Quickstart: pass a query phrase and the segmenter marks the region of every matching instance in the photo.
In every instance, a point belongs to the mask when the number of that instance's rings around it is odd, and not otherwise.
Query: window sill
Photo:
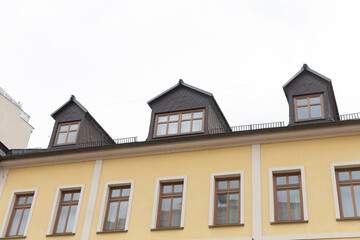
[[[270,222],[271,225],[276,224],[280,224],[295,223],[308,223],[308,220],[300,220],[296,221],[284,221],[274,222]]]
[[[1,237],[0,239],[22,239],[27,237],[25,236],[9,236],[5,237]]]
[[[182,230],[185,228],[183,227],[168,227],[164,228],[152,228],[151,231],[155,231],[168,230]]]
[[[129,231],[127,230],[116,230],[112,231],[97,231],[96,234],[100,234],[115,233],[124,233]]]
[[[244,226],[244,224],[221,224],[223,225],[220,224],[218,225],[210,225],[207,227],[211,228],[226,227],[233,227],[240,226]]]
[[[63,233],[59,234],[47,234],[46,237],[50,237],[65,236],[72,236],[76,234],[74,233]]]
[[[351,220],[349,221],[354,220],[360,220],[360,217],[350,217],[346,218],[338,218],[335,220],[340,221],[348,221]]]

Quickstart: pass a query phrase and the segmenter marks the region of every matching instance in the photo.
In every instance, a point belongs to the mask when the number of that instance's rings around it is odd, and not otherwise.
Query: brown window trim
[[[57,211],[55,223],[54,225],[52,234],[48,234],[52,236],[65,235],[71,235],[75,233],[71,232],[65,232],[67,227],[67,225],[69,222],[69,218],[71,207],[72,206],[77,205],[77,210],[75,211],[79,211],[78,207],[79,205],[79,200],[74,200],[73,199],[74,193],[79,193],[79,199],[80,199],[81,190],[80,189],[78,190],[68,190],[70,191],[64,190],[66,191],[61,191],[61,194],[59,202],[57,209]],[[69,206],[63,232],[56,232],[61,211],[62,206],[67,206],[65,205]],[[63,201],[64,195],[69,193],[71,193],[71,200],[69,201]]]
[[[295,117],[295,121],[297,122],[313,120],[324,119],[324,113],[323,98],[323,94],[321,93],[317,94],[315,94],[298,96],[294,97],[294,101]],[[310,107],[315,105],[320,105],[321,107],[322,116],[317,118],[311,118]],[[308,111],[308,114],[309,118],[303,119],[298,119],[298,107],[307,107]],[[309,99],[309,98],[313,98],[311,97],[320,97],[320,104],[318,103],[314,104],[310,104]],[[307,99],[307,104],[305,105],[297,105],[297,100],[299,100],[300,99]]]
[[[281,173],[273,174],[273,178],[274,200],[274,211],[275,221],[270,223],[272,224],[283,223],[298,223],[307,222],[307,220],[304,220],[304,211],[303,200],[301,176],[301,172],[293,172],[289,173]],[[288,220],[283,220],[279,221],[278,219],[277,198],[277,190],[287,190],[288,215]],[[291,218],[290,203],[290,195],[289,190],[293,190],[291,189],[299,189],[300,204],[301,212],[301,219],[297,220],[293,220],[289,218]],[[286,184],[277,186],[276,182],[276,177],[286,176]],[[289,184],[289,176],[298,176],[298,184]]]
[[[340,218],[336,220],[359,220],[360,216],[356,216],[357,212],[356,204],[355,200],[354,185],[360,185],[360,179],[357,179],[353,180],[352,178],[351,171],[355,171],[360,170],[360,168],[359,167],[356,167],[352,168],[347,168],[335,169],[336,181],[337,188],[338,194],[339,208],[340,214]],[[350,186],[351,188],[352,199],[353,203],[354,217],[344,217],[343,215],[343,211],[341,195],[340,186]],[[349,180],[344,180],[340,181],[339,178],[339,172],[349,172]]]
[[[33,193],[30,193],[26,194],[20,194],[16,195],[15,201],[13,206],[12,208],[11,215],[7,228],[5,236],[5,238],[15,238],[24,237],[24,235],[13,235],[9,236],[10,230],[13,223],[14,218],[16,209],[22,209],[22,212],[20,217],[19,224],[16,231],[18,234],[21,223],[22,218],[23,220],[23,214],[25,209],[31,209],[32,204],[34,200],[34,195]],[[18,201],[20,197],[25,197],[25,199],[24,204],[18,205]],[[32,201],[30,204],[26,204],[28,197],[33,197]],[[28,217],[27,222],[29,219]]]
[[[205,109],[197,109],[193,110],[189,110],[174,112],[158,114],[157,113],[155,117],[154,138],[156,138],[170,136],[183,135],[196,133],[200,133],[204,132]],[[202,129],[199,131],[192,131],[192,127],[194,119],[195,120],[199,120],[202,119]],[[181,122],[183,121],[190,121],[190,130],[189,132],[181,133]],[[166,129],[166,134],[157,136],[157,132],[158,124],[167,124]],[[168,134],[169,124],[170,123],[175,123],[177,122],[178,124],[177,133],[173,134]],[[193,118],[193,113],[196,112],[202,112],[202,118]],[[182,114],[186,114],[187,113],[191,113],[191,117],[190,119],[182,120]],[[168,121],[159,123],[158,121],[159,117],[163,117],[164,116],[168,116]],[[173,115],[177,115],[178,113],[179,117],[178,120],[172,121],[170,121],[170,116]]]
[[[72,122],[60,123],[59,122],[58,127],[55,140],[54,142],[54,146],[58,146],[67,145],[76,144],[78,135],[79,133],[80,125],[80,121],[76,121]],[[68,133],[66,134],[65,143],[57,144],[58,138],[60,133],[66,133],[64,132]],[[70,132],[76,132],[76,134],[74,142],[67,142],[68,138],[68,136]],[[71,130],[70,131],[70,126],[74,124],[78,124],[78,128],[75,130]],[[69,127],[69,129],[66,131],[64,131],[60,132],[61,127],[68,125]]]
[[[106,229],[106,225],[109,212],[110,202],[118,202],[118,206],[116,210],[118,213],[120,207],[119,203],[123,201],[127,201],[129,205],[129,199],[131,188],[131,186],[129,185],[123,185],[121,186],[116,186],[110,187],[109,191],[109,195],[108,197],[106,206],[107,206],[104,220],[103,229],[102,233],[109,232],[123,232],[128,230],[122,229],[116,229],[118,214],[117,216],[116,214],[115,229],[107,230]],[[117,189],[120,189],[120,196],[118,197],[111,198],[112,191]],[[129,195],[127,196],[121,196],[123,189],[129,189]],[[127,204],[127,208],[129,207]]]
[[[240,203],[241,205],[240,186],[241,186],[240,181],[240,177],[231,177],[227,178],[216,178],[215,181],[215,189],[214,212],[214,225],[211,226],[237,226],[241,225],[240,220],[241,222],[241,208]],[[217,214],[218,210],[217,206],[218,194],[227,194],[227,223],[225,224],[217,224]],[[229,223],[229,194],[235,194],[237,193],[238,195],[238,202],[239,206],[238,219],[238,223]],[[219,190],[218,187],[218,182],[221,181],[227,181],[227,184],[228,188]],[[237,180],[239,185],[239,188],[234,189],[230,189],[230,181],[233,180]]]
[[[181,227],[181,222],[182,214],[181,216],[182,209],[184,185],[184,181],[176,181],[174,182],[168,182],[160,183],[160,192],[159,199],[157,216],[156,229],[152,229],[152,230],[169,229],[183,229],[183,227]],[[168,226],[166,227],[160,227],[160,221],[161,207],[162,199],[164,198],[169,198],[171,199],[170,204],[170,210],[169,215]],[[172,208],[173,197],[174,198],[178,198],[180,197],[181,199],[180,218],[180,225],[178,226],[171,226]],[[167,185],[172,185],[172,192],[170,193],[163,193],[164,186],[169,186]],[[181,184],[182,184],[182,191],[179,193],[174,193],[174,186]]]

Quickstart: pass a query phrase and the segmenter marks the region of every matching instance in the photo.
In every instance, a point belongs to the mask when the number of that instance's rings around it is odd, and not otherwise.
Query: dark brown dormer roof
[[[283,89],[287,99],[289,106],[289,125],[295,125],[310,124],[322,122],[339,121],[339,114],[333,89],[331,79],[309,68],[307,64],[304,64],[300,70],[288,81],[283,85]],[[295,99],[306,99],[307,96],[312,97],[321,96],[321,101],[322,117],[311,119],[313,118],[299,120],[297,117],[297,106],[295,106]]]
[[[116,144],[109,135],[101,126],[91,115],[85,107],[72,95],[70,99],[54,112],[50,115],[55,119],[55,123],[53,129],[48,148],[48,151],[53,151],[76,148],[80,147],[83,144],[97,142],[105,142],[108,144]],[[63,144],[59,145],[55,144],[56,140],[58,134],[59,126],[70,123],[79,123],[77,135],[75,143],[67,144]]]
[[[231,129],[226,119],[212,94],[208,92],[185,83],[181,78],[178,83],[147,102],[152,110],[149,132],[147,140],[162,139],[167,138],[182,137],[196,134],[199,135],[208,134],[210,129],[217,129],[223,132],[230,132]],[[182,113],[185,111],[200,111],[200,110],[204,112],[203,121],[203,131],[194,133],[194,132],[183,134],[177,133],[179,134],[168,135],[159,137],[154,135],[156,127],[156,116],[161,114],[174,113]]]

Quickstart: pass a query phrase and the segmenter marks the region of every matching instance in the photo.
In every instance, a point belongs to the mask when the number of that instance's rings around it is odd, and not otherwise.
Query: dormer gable
[[[309,68],[307,64],[304,64],[300,71],[293,76],[288,82],[283,85],[283,89],[285,93],[289,106],[289,125],[310,124],[315,123],[337,121],[339,120],[339,115],[331,80],[319,73]]]
[[[55,119],[55,123],[53,129],[48,148],[49,151],[79,148],[81,144],[93,142],[105,142],[108,144],[116,144],[112,139],[107,133],[91,115],[85,107],[76,100],[75,96],[72,95],[70,99],[53,113],[50,115]]]
[[[148,137],[147,140],[151,140],[196,135],[201,135],[208,134],[210,129],[221,129],[221,132],[230,132],[231,129],[227,121],[212,94],[203,90],[187,84],[182,80],[180,79],[176,85],[172,87],[148,101],[149,106],[152,110]]]

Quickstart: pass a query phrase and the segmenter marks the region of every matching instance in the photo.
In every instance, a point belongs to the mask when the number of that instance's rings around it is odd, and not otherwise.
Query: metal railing
[[[339,115],[340,121],[353,120],[360,119],[360,113],[349,113],[351,114],[347,114]]]
[[[101,141],[87,142],[79,143],[79,148],[97,147],[102,146],[118,144],[123,144],[137,142],[137,137],[126,137],[128,138],[123,138],[115,139],[112,141]]]
[[[286,124],[282,121],[280,122],[263,123],[257,124],[251,124],[247,125],[235,126],[231,127],[231,131],[233,132],[246,131],[261,129],[272,128],[284,127],[285,125]],[[229,130],[222,128],[217,128],[213,129],[209,129],[209,134],[216,134],[221,133],[230,132]]]

